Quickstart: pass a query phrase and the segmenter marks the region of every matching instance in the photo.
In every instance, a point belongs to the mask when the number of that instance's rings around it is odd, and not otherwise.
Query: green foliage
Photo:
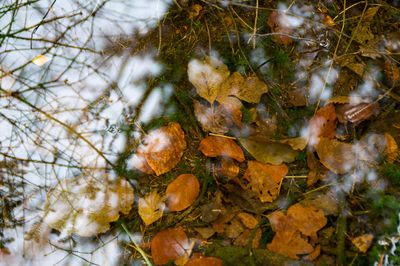
[[[385,164],[381,166],[380,171],[383,176],[389,179],[391,183],[395,185],[399,185],[400,183],[400,166],[396,164]]]
[[[296,156],[295,161],[305,166],[307,162],[307,154],[306,150],[303,150]]]
[[[254,114],[253,112],[246,108],[247,107],[242,106],[240,109],[240,110],[242,114],[242,122],[244,123],[248,123],[252,122],[252,118]]]

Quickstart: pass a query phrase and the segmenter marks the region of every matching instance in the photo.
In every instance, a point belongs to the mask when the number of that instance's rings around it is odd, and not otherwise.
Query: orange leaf
[[[209,157],[226,156],[234,159],[242,163],[245,159],[242,149],[231,139],[222,137],[214,136],[208,136],[199,143],[199,149],[205,156]]]
[[[311,206],[309,207],[304,207],[300,204],[295,204],[288,209],[287,214],[288,219],[290,219],[291,223],[303,234],[311,237],[312,240],[317,238],[316,232],[318,231],[326,225],[327,220],[324,215],[324,211]]]
[[[337,105],[336,110],[336,114],[339,121],[339,122],[343,123],[350,122],[355,124],[356,125],[369,118],[373,115],[375,115],[379,114],[379,104],[375,102],[371,103],[369,103],[361,102],[356,104],[352,103],[346,104],[341,104]]]
[[[145,137],[144,144],[139,147],[136,154],[131,158],[134,167],[146,173],[152,173],[151,168],[155,172],[157,176],[167,172],[174,168],[179,161],[186,147],[186,143],[184,137],[184,133],[179,124],[171,121],[168,126],[162,127],[151,132]],[[144,162],[143,156],[146,158]]]
[[[385,133],[386,148],[384,153],[387,157],[387,161],[390,163],[394,163],[399,153],[398,148],[398,146],[395,140],[389,133]]]
[[[257,193],[262,203],[263,202],[271,202],[276,199],[279,192],[279,184],[286,174],[287,174],[288,170],[287,166],[284,164],[279,165],[263,164],[257,161],[248,161],[248,168],[245,173],[244,178],[250,182],[251,189],[256,193]]]
[[[186,265],[187,266],[222,266],[222,260],[218,258],[212,257],[200,257],[202,258],[198,258],[190,260]]]
[[[285,20],[285,16],[275,11],[273,11],[269,16],[267,24],[268,24],[271,29],[271,32],[275,33],[279,33],[287,35],[291,34],[292,30],[289,26],[282,22]],[[285,44],[283,45],[289,44],[292,42],[292,38],[282,35],[275,35],[273,39],[273,41],[280,44]]]
[[[183,229],[181,228],[172,228],[160,232],[156,234],[152,242],[151,247],[151,252],[153,260],[156,265],[160,265],[168,263],[168,261],[172,260],[176,260],[186,255],[190,252],[190,247],[188,239]]]
[[[191,205],[196,199],[199,193],[200,184],[195,176],[191,174],[182,174],[176,178],[173,182],[169,184],[166,190],[167,204],[171,211],[180,211],[185,209]]]
[[[235,239],[234,244],[235,245],[243,246],[247,246],[250,240],[250,235],[251,237],[252,230],[248,229],[246,229],[239,237]],[[259,242],[262,234],[261,229],[257,229],[255,237],[253,238],[252,245],[253,248],[258,248],[260,244]]]
[[[217,169],[218,172],[228,177],[229,178],[236,178],[240,170],[238,164],[237,166],[235,162],[233,159],[226,157],[222,157],[221,160],[221,168]]]
[[[254,229],[257,225],[258,224],[258,220],[254,217],[251,214],[242,212],[237,215],[238,217],[245,226],[250,229]]]
[[[320,137],[332,138],[334,137],[337,123],[337,119],[335,111],[335,106],[332,104],[328,104],[328,105],[318,110],[314,116],[310,119],[309,132],[309,143],[312,147],[318,143]]]

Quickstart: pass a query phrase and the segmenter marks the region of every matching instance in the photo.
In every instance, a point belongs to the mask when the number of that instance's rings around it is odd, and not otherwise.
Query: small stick
[[[127,229],[123,223],[121,225],[122,227],[128,235],[130,240],[131,240],[134,245],[139,252],[141,254],[145,261],[147,265],[152,266],[152,264],[147,257],[146,254],[140,247],[136,242],[131,234]]]

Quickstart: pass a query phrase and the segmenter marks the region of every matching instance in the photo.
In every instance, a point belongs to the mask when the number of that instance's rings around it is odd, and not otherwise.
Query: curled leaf
[[[166,190],[167,204],[171,211],[180,211],[185,209],[191,205],[196,199],[199,193],[200,185],[197,179],[194,175],[190,174],[182,174],[176,178],[173,182],[169,184]]]

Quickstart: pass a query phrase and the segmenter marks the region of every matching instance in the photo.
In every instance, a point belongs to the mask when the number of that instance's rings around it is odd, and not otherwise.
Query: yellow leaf
[[[165,208],[165,204],[164,204],[162,199],[158,193],[154,190],[148,194],[143,198],[139,198],[138,208],[138,212],[140,216],[146,225],[147,226],[151,224],[161,218],[163,214]]]
[[[40,55],[36,57],[31,61],[36,65],[39,66],[41,66],[45,64],[51,60],[51,58],[44,55]]]

